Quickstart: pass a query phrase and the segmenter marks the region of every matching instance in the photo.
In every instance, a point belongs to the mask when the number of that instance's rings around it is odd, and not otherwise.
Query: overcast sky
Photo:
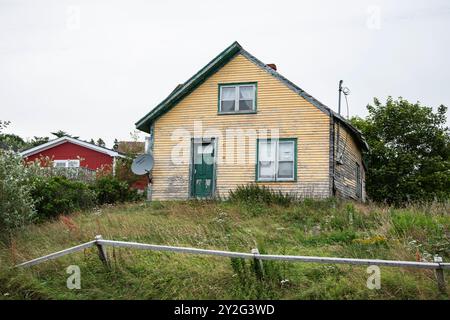
[[[450,1],[364,1],[360,0],[350,1],[213,1],[53,0],[0,0],[0,120],[11,120],[9,131],[24,137],[43,136],[60,129],[85,139],[102,137],[110,148],[114,138],[129,139],[129,133],[134,130],[134,123],[154,107],[180,83],[185,81],[236,39],[247,51],[266,63],[276,63],[279,72],[332,109],[337,109],[337,89],[339,78],[350,88],[350,115],[366,115],[366,106],[374,97],[401,96],[436,108],[440,104],[450,105]]]

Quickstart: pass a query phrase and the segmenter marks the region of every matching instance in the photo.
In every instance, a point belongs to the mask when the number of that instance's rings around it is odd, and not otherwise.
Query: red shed
[[[59,138],[21,152],[22,157],[24,158],[26,162],[32,161],[46,157],[50,158],[53,162],[53,166],[58,167],[82,167],[94,170],[104,167],[114,168],[115,159],[122,156],[119,152],[92,144],[75,138],[65,136],[60,138]]]

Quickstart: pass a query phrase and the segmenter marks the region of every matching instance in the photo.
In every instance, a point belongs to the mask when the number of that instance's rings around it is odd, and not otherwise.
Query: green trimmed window
[[[361,198],[362,194],[362,184],[361,175],[361,171],[359,163],[356,163],[355,170],[356,188],[356,196],[359,198]]]
[[[293,138],[282,138],[278,139],[257,139],[257,154],[256,177],[256,181],[296,181],[297,169],[297,139]]]
[[[257,83],[240,83],[238,84],[219,84],[219,113],[251,113],[256,112],[256,101]]]

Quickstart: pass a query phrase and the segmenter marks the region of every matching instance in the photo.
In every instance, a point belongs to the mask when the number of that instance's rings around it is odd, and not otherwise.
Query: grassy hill
[[[29,226],[13,235],[11,244],[0,244],[0,299],[244,299],[448,299],[448,295],[439,294],[432,270],[381,267],[381,290],[370,290],[366,287],[367,275],[365,266],[329,265],[306,263],[264,262],[266,276],[260,281],[248,261],[173,253],[108,248],[108,253],[112,263],[112,270],[105,269],[98,258],[96,247],[29,268],[19,269],[11,267],[15,264],[91,240],[99,233],[106,239],[248,252],[256,246],[264,253],[406,260],[432,260],[432,255],[438,253],[450,262],[450,225],[449,204],[397,209],[330,200],[322,201],[307,201],[285,205],[269,205],[256,202],[247,203],[231,202],[158,202],[121,205],[62,217],[56,221]],[[66,284],[68,265],[79,265],[81,272],[81,290],[68,290]],[[450,277],[450,273],[446,271],[447,288]]]

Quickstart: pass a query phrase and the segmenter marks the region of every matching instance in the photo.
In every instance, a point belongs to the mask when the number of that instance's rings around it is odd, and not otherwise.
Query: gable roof
[[[235,41],[199,71],[184,83],[179,85],[159,104],[142,118],[135,123],[137,129],[145,132],[150,133],[150,125],[159,117],[170,110],[173,107],[182,99],[193,91],[209,77],[216,72],[238,54],[242,55],[283,83],[289,88],[316,107],[323,112],[342,123],[353,135],[363,149],[368,150],[368,146],[361,132],[340,115],[338,114],[290,81],[275,70],[265,64],[245,50],[242,47],[237,41]]]
[[[59,138],[52,140],[48,142],[32,148],[23,151],[19,154],[23,157],[27,157],[37,153],[57,146],[64,143],[68,142],[90,149],[102,153],[106,154],[112,157],[123,157],[119,152],[109,149],[95,145],[91,143],[70,137],[64,136]]]

